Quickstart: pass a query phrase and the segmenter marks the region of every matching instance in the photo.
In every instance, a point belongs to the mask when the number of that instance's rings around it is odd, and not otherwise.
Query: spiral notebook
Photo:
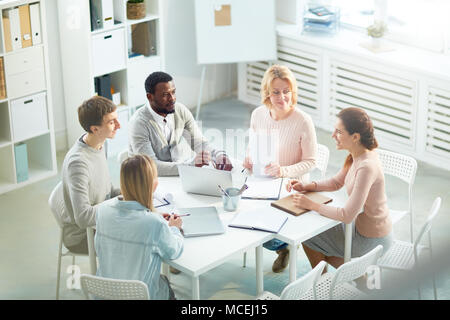
[[[306,212],[311,211],[306,209],[296,207],[293,203],[293,194],[290,195],[279,200],[271,203],[271,206],[297,216],[298,216]],[[315,202],[323,204],[331,202],[333,198],[330,198],[320,193],[316,192],[306,192],[305,195],[309,198]]]
[[[247,211],[243,211],[238,213],[235,217],[229,224],[230,227],[240,228],[263,231],[274,233],[278,233],[281,229],[288,219],[285,215],[281,215],[274,209],[270,207],[265,207],[261,208],[257,208]]]

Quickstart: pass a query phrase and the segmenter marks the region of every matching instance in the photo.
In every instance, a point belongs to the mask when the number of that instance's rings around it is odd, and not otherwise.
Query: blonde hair
[[[120,188],[124,199],[129,201],[133,200],[138,202],[153,212],[155,210],[153,206],[153,188],[157,178],[157,169],[155,164],[151,158],[146,155],[135,155],[123,161],[121,165],[120,178]]]
[[[270,99],[272,81],[278,78],[289,82],[290,88],[292,95],[292,106],[295,106],[297,102],[297,82],[294,76],[290,70],[285,66],[275,64],[266,70],[263,79],[262,79],[260,92],[261,98],[261,103],[265,104],[269,109],[273,108]]]

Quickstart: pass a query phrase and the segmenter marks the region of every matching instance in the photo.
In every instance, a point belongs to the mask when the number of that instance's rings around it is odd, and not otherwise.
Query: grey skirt
[[[309,248],[322,253],[326,256],[344,257],[345,241],[345,224],[342,223],[302,243]],[[359,257],[367,253],[378,245],[383,245],[383,252],[386,252],[392,244],[394,240],[392,230],[387,236],[380,238],[370,238],[362,236],[356,229],[353,222],[351,258]]]

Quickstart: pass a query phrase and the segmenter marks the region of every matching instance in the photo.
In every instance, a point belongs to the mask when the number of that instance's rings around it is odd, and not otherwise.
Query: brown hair
[[[120,186],[121,192],[125,200],[133,200],[138,202],[147,208],[151,211],[155,211],[153,204],[153,187],[157,177],[157,169],[155,164],[149,156],[145,155],[135,155],[123,161],[121,165],[120,178]]]
[[[101,96],[94,96],[89,99],[84,101],[78,108],[78,118],[80,124],[86,132],[92,133],[91,126],[101,126],[103,121],[103,117],[107,114],[114,112],[117,108],[115,104],[110,100]]]
[[[278,78],[284,80],[288,80],[292,94],[292,106],[295,106],[297,102],[297,83],[295,78],[291,71],[285,66],[275,64],[266,70],[263,79],[262,79],[260,92],[261,98],[261,103],[265,104],[269,109],[273,108],[270,99],[272,81]]]
[[[372,150],[378,147],[378,143],[374,135],[374,128],[371,120],[367,114],[363,109],[355,107],[352,107],[341,110],[337,115],[337,116],[342,122],[347,132],[351,135],[355,133],[360,133],[360,142],[367,150]],[[344,166],[346,169],[352,164],[353,160],[352,156],[353,155],[349,154],[346,159]]]

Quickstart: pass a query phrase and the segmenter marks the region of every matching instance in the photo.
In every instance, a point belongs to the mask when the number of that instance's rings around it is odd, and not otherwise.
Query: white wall
[[[58,25],[57,0],[46,0],[46,12],[48,36],[48,47],[50,66],[51,91],[53,104],[53,113],[55,133],[56,149],[59,150],[67,149],[65,108],[64,97],[60,51],[59,30]],[[74,115],[74,121],[77,121],[77,115]]]
[[[190,108],[196,108],[200,85],[200,81],[202,66],[197,64],[195,29],[195,19],[194,0],[165,0],[163,11],[164,20],[165,48],[165,61],[166,71],[174,77],[174,81],[177,89],[177,100]],[[202,104],[228,95],[233,91],[237,91],[237,64],[222,64],[218,65],[207,65],[205,80],[202,97]]]
[[[165,61],[166,71],[173,76],[177,90],[177,100],[190,108],[195,108],[197,104],[202,66],[197,65],[196,58],[194,0],[164,0],[162,10],[164,17],[165,50],[166,54]],[[52,91],[55,134],[57,151],[67,149],[66,132],[66,123],[60,47],[58,21],[57,0],[47,0],[47,18],[49,49],[50,71]],[[205,83],[203,91],[202,104],[211,101],[227,96],[232,92],[237,90],[237,69],[236,64],[227,65],[209,65],[206,72]],[[75,113],[70,120],[78,122],[78,118]]]

